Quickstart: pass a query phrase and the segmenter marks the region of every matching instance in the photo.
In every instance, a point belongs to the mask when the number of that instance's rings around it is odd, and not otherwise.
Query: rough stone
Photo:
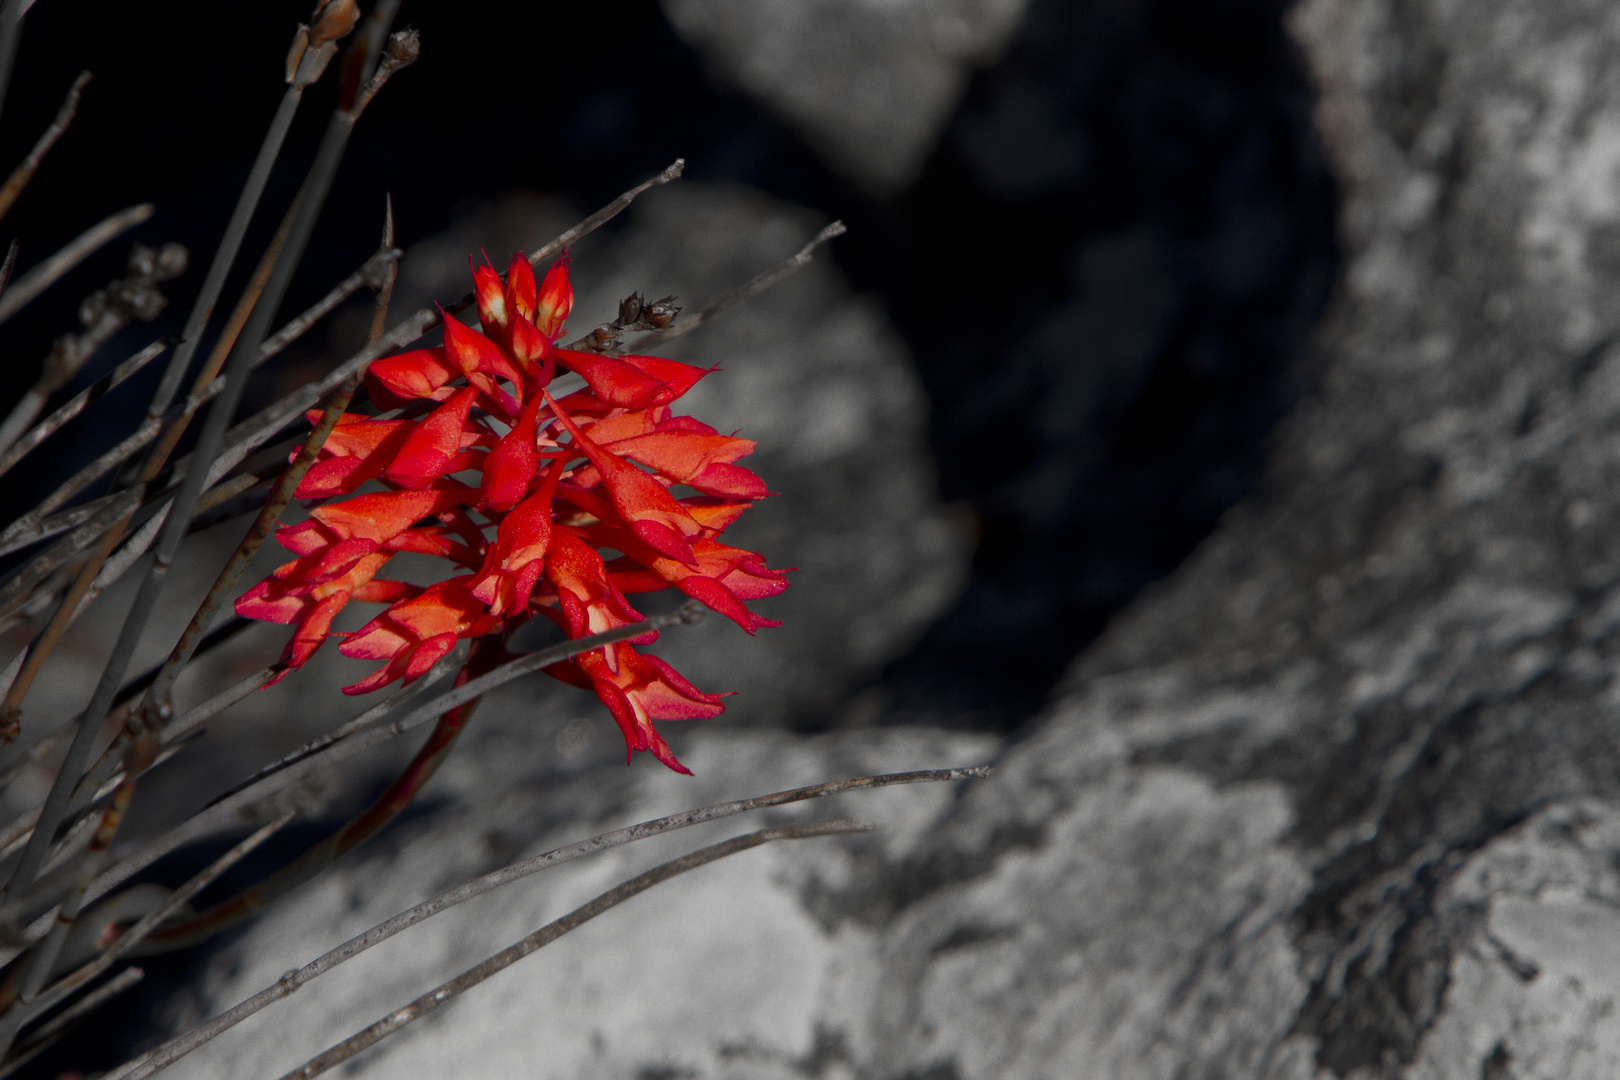
[[[699,48],[714,71],[772,108],[817,146],[830,163],[879,193],[891,193],[914,179],[964,90],[972,70],[994,59],[1017,27],[1026,0],[743,0],[663,0],[664,11],[684,39]]]
[[[599,937],[580,937],[528,970],[521,994],[495,988],[366,1063],[373,1076],[420,1072],[423,1062],[481,1075],[802,1076],[980,1078],[1085,1074],[1098,1077],[1484,1078],[1612,1075],[1620,1047],[1613,959],[1620,842],[1620,746],[1614,678],[1620,627],[1620,421],[1620,266],[1612,252],[1620,211],[1620,15],[1589,0],[1304,0],[1290,19],[1320,86],[1318,125],[1344,185],[1342,290],[1320,336],[1318,389],[1278,434],[1268,483],[1173,576],[1139,600],[1078,663],[1054,707],[1001,758],[998,775],[950,800],[886,803],[898,838],[778,852],[691,882]],[[298,1058],[278,1034],[341,1035],[519,929],[513,906],[479,920],[494,939],[427,931],[312,1001],[304,1022],[221,1046],[213,1071],[232,1074]],[[690,754],[718,784],[979,754],[991,748],[918,733],[845,733],[814,742],[720,731],[693,739]],[[245,977],[224,962],[211,990],[222,1005],[343,932],[288,907],[254,929],[239,946]],[[582,766],[577,783],[634,817],[659,805],[673,779],[651,772],[606,774]],[[381,914],[388,875],[376,869],[322,885],[326,913],[351,904]],[[546,896],[547,913],[641,865],[604,859]],[[421,843],[396,856],[470,870],[475,853]],[[461,779],[472,817],[500,821],[499,801]],[[514,814],[530,789],[507,785]]]

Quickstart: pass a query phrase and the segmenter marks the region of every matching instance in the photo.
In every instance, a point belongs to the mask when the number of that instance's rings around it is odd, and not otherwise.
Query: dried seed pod
[[[641,314],[641,321],[655,329],[661,329],[669,325],[678,315],[682,309],[673,302],[677,299],[673,294],[645,306]]]
[[[638,291],[621,300],[618,310],[618,324],[628,326],[637,322],[641,317],[645,301],[644,297]]]
[[[322,0],[316,11],[314,24],[309,30],[308,39],[311,46],[318,46],[341,39],[350,34],[362,15],[356,0]]]

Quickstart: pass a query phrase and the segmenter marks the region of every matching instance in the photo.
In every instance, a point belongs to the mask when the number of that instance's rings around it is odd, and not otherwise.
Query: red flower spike
[[[495,342],[446,314],[443,319],[446,356],[450,362],[457,366],[470,383],[498,402],[505,393],[496,386],[494,378],[504,379],[516,386],[522,386],[522,376]]]
[[[312,512],[311,519],[293,526],[285,526],[278,530],[277,540],[287,549],[303,555],[312,554],[339,540],[361,537],[384,544],[417,522],[466,500],[473,490],[453,482],[445,482],[427,490],[375,493],[358,496],[343,503],[321,507]]]
[[[338,592],[327,597],[313,605],[297,622],[292,636],[285,647],[281,659],[284,670],[272,677],[271,683],[279,681],[293,670],[303,665],[317,651],[328,635],[332,621],[350,599],[350,593]]]
[[[612,527],[589,530],[593,541],[625,551],[626,556],[607,565],[610,580],[624,592],[656,591],[673,584],[685,594],[700,601],[715,612],[733,620],[751,635],[759,628],[780,625],[749,610],[741,601],[767,598],[786,590],[788,583],[780,571],[771,570],[757,553],[728,546],[706,538],[692,543],[698,564],[695,568],[641,549],[633,537],[624,537],[621,530]]]
[[[283,654],[286,669],[271,681],[277,681],[308,660],[328,634],[328,627],[335,616],[357,592],[363,590],[391,556],[382,553],[361,559],[344,576],[312,586],[302,580],[301,570],[307,559],[284,564],[268,578],[239,598],[235,605],[237,613],[246,617],[295,625],[294,634]]]
[[[299,498],[313,498],[350,493],[363,484],[380,476],[383,469],[398,453],[411,432],[410,423],[402,420],[376,420],[345,413],[324,444],[320,457],[301,482],[294,495]],[[318,421],[319,413],[311,413],[311,424]]]
[[[753,441],[729,436],[681,431],[657,431],[605,444],[604,449],[619,456],[632,459],[677,483],[683,483],[707,494],[749,501],[767,496],[768,491],[759,476],[731,462],[751,453],[756,445]],[[590,486],[591,480],[582,474],[578,481],[582,486]]]
[[[288,671],[306,662],[329,636],[343,636],[342,653],[382,661],[382,668],[344,690],[351,695],[420,676],[463,639],[503,634],[526,618],[541,614],[573,638],[641,620],[625,594],[675,587],[753,631],[776,623],[749,612],[745,602],[781,592],[787,580],[752,552],[722,544],[716,539],[765,489],[758,477],[736,464],[755,444],[672,412],[669,405],[710,372],[668,359],[557,351],[555,347],[573,303],[566,254],[537,282],[521,254],[512,261],[504,281],[489,266],[473,269],[482,332],[450,319],[444,325],[445,345],[378,360],[365,375],[374,401],[383,408],[408,408],[401,420],[343,416],[298,490],[299,497],[330,500],[302,523],[280,529],[278,539],[298,556],[237,600],[240,614],[294,626],[283,660]],[[718,715],[721,697],[696,690],[668,665],[621,642],[546,671],[597,693],[625,734],[629,751],[648,750],[673,769],[685,771],[655,728],[655,721]],[[398,551],[434,555],[466,568],[461,576],[425,587],[376,576]],[[388,606],[354,635],[333,635],[332,620],[351,600]],[[584,376],[589,387],[556,400],[544,392],[560,360]],[[352,495],[370,481],[395,490]],[[473,486],[452,478],[463,471],[481,474]],[[676,497],[673,484],[701,492]],[[603,549],[622,553],[607,564]]]
[[[516,315],[510,328],[510,347],[512,355],[520,367],[528,370],[537,362],[544,361],[548,364],[554,363],[554,351],[551,342],[525,317]],[[539,381],[539,385],[547,385],[551,377],[547,375]]]
[[[543,335],[554,343],[561,334],[566,320],[573,306],[573,291],[569,280],[568,269],[570,261],[569,253],[566,249],[549,269],[538,290],[535,315],[532,321]]]
[[[632,354],[627,354],[617,358],[660,383],[668,397],[662,400],[674,400],[684,395],[699,381],[718,368],[701,369],[685,363],[664,358]]]
[[[601,475],[615,508],[628,524],[635,535],[663,554],[689,564],[695,561],[688,539],[702,534],[702,528],[655,479],[616,456],[597,447],[557,405],[547,392],[542,391],[555,414],[574,439],[571,449],[584,454]]]
[[[686,511],[705,528],[706,532],[713,535],[718,535],[731,525],[749,507],[749,503],[738,503],[700,497],[681,500],[681,504]]]
[[[650,372],[630,361],[652,359],[637,357],[613,357],[566,349],[556,349],[555,355],[557,362],[580,375],[602,401],[621,408],[637,409],[670,403],[707,373],[703,370],[673,361],[661,361],[685,371]]]

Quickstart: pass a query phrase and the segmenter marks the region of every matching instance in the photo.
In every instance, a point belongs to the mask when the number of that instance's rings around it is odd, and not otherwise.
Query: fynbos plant
[[[750,611],[742,601],[777,595],[788,583],[757,554],[719,542],[720,534],[766,489],[758,476],[736,464],[755,444],[672,412],[671,405],[708,372],[676,361],[640,355],[611,356],[557,347],[573,298],[566,253],[538,285],[526,258],[514,256],[505,282],[487,265],[474,270],[482,335],[451,318],[444,322],[444,345],[377,360],[364,378],[373,403],[406,414],[396,419],[341,415],[295,495],[328,500],[303,523],[279,530],[279,543],[299,556],[236,601],[238,614],[296,625],[284,658],[288,671],[304,663],[329,635],[333,619],[351,600],[388,603],[388,609],[342,641],[340,653],[387,663],[343,692],[355,695],[421,676],[465,638],[503,637],[538,613],[576,640],[643,621],[624,595],[676,588],[748,630],[777,624]],[[649,750],[668,767],[686,773],[652,722],[718,716],[721,698],[698,690],[667,664],[634,648],[657,639],[654,629],[546,667],[546,674],[594,690],[620,726],[630,751]],[[425,587],[378,577],[396,552],[441,555],[467,572]],[[582,375],[587,387],[556,400],[548,389],[560,368]],[[337,499],[376,481],[394,490]],[[674,308],[651,313],[654,328],[674,317]],[[485,665],[502,653],[498,646],[480,653]],[[604,549],[624,553],[607,563]]]
[[[644,351],[687,332],[803,266],[842,226],[835,222],[785,261],[682,319],[673,299],[625,298],[615,319],[561,346],[573,302],[567,250],[649,190],[681,176],[679,161],[506,268],[475,267],[472,294],[392,323],[389,310],[398,257],[390,205],[379,251],[312,308],[270,332],[357,121],[388,80],[419,58],[416,31],[390,32],[400,0],[380,0],[365,17],[354,0],[319,0],[308,25],[298,26],[285,64],[283,97],[179,336],[151,342],[40,420],[40,414],[119,329],[164,307],[160,286],[185,270],[187,252],[136,247],[128,274],[86,302],[83,333],[63,336],[35,387],[0,425],[1,475],[149,363],[170,358],[142,423],[0,532],[0,554],[18,558],[0,582],[0,623],[21,646],[1,668],[0,786],[38,770],[55,770],[48,795],[0,829],[0,865],[8,866],[0,921],[0,1076],[8,1075],[143,977],[123,959],[194,944],[286,895],[387,826],[434,774],[486,691],[537,672],[596,693],[628,743],[684,774],[656,722],[718,716],[723,695],[699,689],[644,647],[709,608],[750,633],[775,624],[747,607],[788,584],[759,554],[724,543],[725,531],[767,488],[740,462],[755,444],[677,411],[681,397],[711,371],[620,346],[631,333]],[[400,687],[323,736],[222,791],[198,813],[125,844],[119,834],[146,771],[186,748],[203,723],[297,670],[331,637],[342,654],[380,663],[345,694]],[[109,1074],[141,1080],[315,977],[461,901],[574,858],[713,819],[861,788],[985,775],[982,767],[863,777],[699,808],[616,830],[524,860],[434,895],[299,968],[256,995]],[[315,774],[431,723],[434,727],[409,764],[371,805],[263,881],[198,911],[190,901],[301,811],[286,794]],[[763,830],[680,857],[619,886],[309,1061],[292,1076],[316,1076],[597,914],[672,876],[768,841],[864,831],[866,823],[842,820]],[[304,94],[332,66],[338,101],[314,162],[206,358],[192,365]],[[89,704],[77,718],[43,716],[24,707],[64,633],[112,583],[143,565],[139,587]],[[367,346],[255,415],[235,417],[246,378],[362,288],[375,294]],[[131,665],[187,533],[249,514],[251,525],[161,666],[134,674]],[[180,672],[253,619],[293,627],[281,657],[180,714],[170,696]],[[145,203],[109,217],[19,275],[15,243],[0,265],[0,324],[104,245],[155,214]],[[127,881],[173,850],[241,828],[245,819],[260,826],[191,879],[172,887]],[[23,194],[47,153],[69,130],[89,74],[75,81],[55,121],[0,189],[0,219]],[[9,78],[28,0],[0,0],[0,104]],[[296,557],[237,596],[246,564],[272,535]],[[421,584],[382,573],[401,552],[443,558],[450,574]],[[563,640],[519,656],[508,650],[512,632],[538,618],[554,623]],[[629,598],[671,588],[690,598],[673,614],[644,618]],[[333,620],[350,603],[387,605],[358,631],[335,632]],[[207,413],[190,455],[173,453],[203,407]],[[306,521],[278,525],[293,498],[312,506]],[[402,351],[436,330],[443,344]],[[475,307],[480,330],[456,318]],[[228,603],[238,618],[211,626]]]

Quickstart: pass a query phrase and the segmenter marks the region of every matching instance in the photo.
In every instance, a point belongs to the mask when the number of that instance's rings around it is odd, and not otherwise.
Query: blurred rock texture
[[[683,39],[699,47],[719,76],[741,87],[794,125],[836,165],[873,191],[889,194],[915,180],[940,131],[965,89],[973,67],[994,60],[1018,25],[1026,0],[663,0],[663,8]]]
[[[748,854],[633,902],[359,1063],[360,1076],[924,1078],[1604,1078],[1620,1072],[1620,709],[1610,688],[1620,625],[1620,346],[1620,16],[1595,0],[1302,0],[1289,19],[1321,92],[1316,121],[1344,187],[1342,288],[1319,337],[1319,387],[1278,432],[1263,492],[1235,511],[1174,576],[1148,592],[1077,662],[1056,702],[1001,758],[999,774],[962,792],[890,790],[838,807],[888,824],[887,834]],[[224,1006],[419,895],[390,883],[440,875],[437,885],[585,830],[572,814],[614,824],[702,802],[869,770],[976,762],[997,751],[990,738],[906,729],[807,737],[706,730],[681,743],[701,779],[543,763],[515,721],[516,692],[490,704],[491,724],[447,769],[441,791],[461,809],[413,824],[214,956],[203,1008]],[[684,842],[659,852],[631,850],[496,895],[399,940],[185,1063],[184,1076],[266,1074],[287,1066]],[[709,9],[672,3],[677,21]]]

